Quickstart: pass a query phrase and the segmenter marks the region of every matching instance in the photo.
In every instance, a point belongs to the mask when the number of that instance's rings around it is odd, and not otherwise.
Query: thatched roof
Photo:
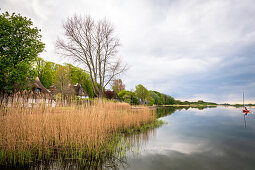
[[[52,95],[56,95],[58,92],[58,91],[55,85],[53,85],[49,87],[49,90]]]
[[[40,93],[49,94],[50,94],[49,90],[46,89],[40,81],[38,77],[37,76],[33,84],[32,85],[32,89],[35,93],[36,88],[37,89],[41,90],[40,91]]]
[[[88,95],[85,91],[80,84],[77,83],[77,84],[73,86],[75,93],[75,95],[80,96],[88,96]]]

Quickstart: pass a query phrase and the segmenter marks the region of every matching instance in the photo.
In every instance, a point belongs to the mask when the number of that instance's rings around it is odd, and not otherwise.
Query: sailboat
[[[250,110],[247,109],[244,103],[244,92],[243,94],[243,105],[244,109],[243,107],[243,113],[248,114],[246,113],[250,113]]]

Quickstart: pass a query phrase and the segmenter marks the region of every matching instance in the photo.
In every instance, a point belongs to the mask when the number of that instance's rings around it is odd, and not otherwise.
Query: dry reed
[[[81,105],[73,104],[68,107],[47,107],[43,104],[39,106],[30,108],[24,107],[0,107],[2,113],[0,117],[0,164],[5,165],[26,165],[34,162],[56,159],[69,160],[81,160],[91,166],[95,161],[99,165],[105,157],[111,156],[122,147],[119,143],[119,138],[115,135],[126,131],[131,128],[138,128],[148,123],[155,121],[156,117],[153,111],[148,108],[138,109],[131,109],[129,104],[121,103],[106,102],[99,104],[95,102],[92,104],[85,104]]]

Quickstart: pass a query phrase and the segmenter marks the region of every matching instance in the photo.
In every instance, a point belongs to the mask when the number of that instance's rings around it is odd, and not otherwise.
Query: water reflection
[[[96,164],[89,164],[85,159],[83,160],[75,160],[73,159],[61,161],[57,160],[53,160],[45,162],[35,163],[37,164],[32,164],[28,167],[24,168],[24,169],[47,170],[63,169],[67,170],[80,169],[118,169],[123,168],[121,169],[126,169],[129,167],[126,155],[132,156],[132,158],[135,158],[143,149],[146,145],[147,143],[150,139],[150,137],[154,137],[156,134],[156,130],[154,129],[150,129],[142,133],[126,134],[125,134],[120,138],[118,143],[116,147],[116,153],[108,158],[104,159],[104,162]],[[0,165],[0,169],[9,169],[6,167],[1,167]]]
[[[192,108],[193,109],[203,110],[209,108],[215,108],[218,106],[161,106],[163,107],[158,107],[156,108],[157,118],[168,116],[172,114],[176,111],[187,110]]]
[[[131,155],[127,161],[128,165],[128,169],[249,169],[254,169],[255,163],[255,159],[254,155],[255,151],[255,119],[254,115],[243,115],[240,108],[227,107],[225,108],[221,107],[210,109],[203,108],[202,110],[191,108],[187,110],[184,108],[177,108],[169,107],[165,108],[157,108],[157,116],[169,123],[155,130],[155,136],[149,136],[149,140],[145,144],[141,144],[140,148],[144,147],[134,159]]]
[[[202,107],[198,108],[186,107],[160,107],[156,109],[157,117],[168,123],[159,128],[147,131],[143,133],[128,135],[130,136],[123,135],[120,141],[120,145],[125,145],[125,157],[116,155],[116,157],[106,160],[96,169],[149,169],[195,169],[210,169],[214,170],[237,169],[253,170],[255,166],[255,159],[254,155],[255,151],[255,114],[243,115],[241,108],[227,107],[219,107],[215,108]],[[36,169],[92,169],[96,167],[83,167],[79,164],[72,161],[64,163],[52,162],[46,165],[43,164],[32,167]]]
[[[246,118],[247,114],[244,114],[244,126],[246,129],[246,121],[245,116]]]

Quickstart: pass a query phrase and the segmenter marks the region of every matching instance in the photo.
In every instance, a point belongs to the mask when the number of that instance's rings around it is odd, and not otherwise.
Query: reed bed
[[[131,109],[129,104],[124,103],[104,102],[103,103],[93,102],[93,104],[72,104],[67,107],[48,107],[42,104],[36,107],[1,107],[0,126],[0,165],[11,166],[26,166],[40,162],[59,161],[68,161],[66,160],[76,161],[88,167],[97,167],[103,164],[106,159],[113,159],[122,156],[125,152],[125,141],[121,138],[121,134],[127,132],[131,129],[138,129],[156,121],[156,116],[154,112],[148,108],[138,109]]]

